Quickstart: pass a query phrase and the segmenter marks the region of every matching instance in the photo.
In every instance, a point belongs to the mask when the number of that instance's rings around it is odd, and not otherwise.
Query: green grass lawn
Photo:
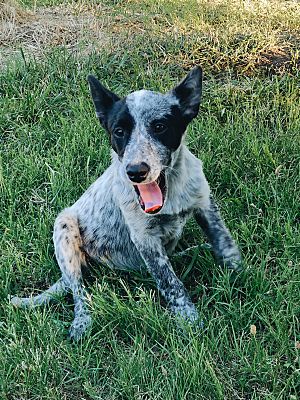
[[[299,399],[300,387],[300,212],[300,103],[299,84],[300,7],[297,1],[146,1],[108,1],[71,3],[78,18],[83,9],[103,19],[103,31],[107,40],[101,50],[87,52],[83,42],[76,51],[64,45],[49,45],[43,52],[24,50],[0,70],[0,246],[0,400],[56,399],[161,400],[206,399]],[[90,305],[94,322],[91,333],[80,343],[71,343],[65,338],[73,316],[72,301],[63,299],[53,306],[32,310],[18,310],[8,304],[8,294],[30,295],[46,288],[61,276],[55,260],[52,239],[52,226],[57,213],[74,202],[110,163],[110,149],[107,135],[97,124],[86,81],[87,73],[93,73],[106,85],[121,95],[142,87],[163,91],[170,89],[195,64],[201,64],[205,72],[203,101],[200,114],[189,129],[187,141],[192,152],[203,160],[205,172],[225,220],[242,251],[246,269],[240,276],[234,276],[217,266],[210,251],[201,247],[185,255],[172,257],[174,268],[189,290],[205,322],[205,330],[179,335],[174,322],[164,308],[154,283],[149,276],[111,272],[103,267],[93,273]],[[192,220],[184,232],[178,251],[206,241]],[[59,1],[23,1],[21,7],[29,7],[33,13],[45,5],[58,5]],[[256,335],[250,333],[250,325],[256,325]],[[9,48],[0,42],[0,52]]]

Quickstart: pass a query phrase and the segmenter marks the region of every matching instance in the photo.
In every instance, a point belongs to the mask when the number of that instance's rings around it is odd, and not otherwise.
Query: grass
[[[299,33],[299,9],[294,2],[210,2],[201,0],[184,2],[106,1],[100,4],[105,22],[103,28],[110,40],[102,52],[73,52],[61,46],[51,46],[35,57],[26,51],[0,71],[0,125],[1,129],[0,182],[0,242],[1,246],[0,293],[0,399],[9,399],[152,399],[289,399],[299,399],[300,286],[299,249],[300,106],[298,61]],[[205,172],[228,226],[239,243],[247,269],[241,276],[235,277],[216,266],[210,251],[200,248],[186,255],[172,258],[175,270],[187,286],[205,321],[205,330],[178,335],[175,324],[166,313],[151,277],[132,274],[114,273],[100,266],[91,288],[94,325],[91,333],[81,343],[73,344],[66,340],[67,330],[72,320],[72,303],[64,300],[53,306],[32,311],[14,309],[6,302],[9,294],[29,294],[46,288],[59,277],[51,239],[53,222],[59,210],[71,204],[109,165],[110,149],[106,134],[96,123],[85,77],[91,71],[111,88],[122,95],[141,87],[165,91],[172,87],[190,66],[201,62],[205,72],[204,92],[200,115],[190,127],[187,140],[192,151],[203,160]],[[195,223],[191,220],[180,243],[180,249],[205,241]],[[256,335],[250,333],[250,325],[256,325]],[[45,3],[25,3],[38,8]]]

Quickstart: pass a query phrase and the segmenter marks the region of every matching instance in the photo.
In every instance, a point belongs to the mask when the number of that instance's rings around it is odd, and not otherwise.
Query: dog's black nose
[[[150,170],[150,167],[145,163],[143,162],[139,164],[128,164],[126,168],[127,176],[128,174],[129,179],[133,182],[139,183],[145,180]]]

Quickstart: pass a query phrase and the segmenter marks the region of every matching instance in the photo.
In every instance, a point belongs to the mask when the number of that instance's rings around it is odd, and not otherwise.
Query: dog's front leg
[[[221,217],[217,206],[214,201],[214,199],[210,195],[208,206],[204,208],[199,208],[194,212],[195,218],[197,222],[203,230],[211,243],[214,252],[218,262],[233,270],[238,271],[242,270],[241,257],[240,252],[229,231],[226,227]]]
[[[134,242],[144,261],[148,270],[156,282],[158,288],[165,299],[170,310],[177,316],[191,323],[195,323],[199,317],[195,306],[191,301],[187,292],[182,282],[178,278],[175,273],[164,249],[159,240],[154,240],[150,239],[142,242],[138,239],[134,239]]]

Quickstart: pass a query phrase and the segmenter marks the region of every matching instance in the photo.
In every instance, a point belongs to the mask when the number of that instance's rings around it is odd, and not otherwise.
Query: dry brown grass
[[[103,47],[107,42],[107,33],[104,32],[105,19],[101,17],[101,6],[97,5],[90,6],[79,2],[52,7],[40,7],[34,10],[26,10],[22,8],[13,0],[7,0],[0,3],[0,66],[5,64],[8,58],[17,53],[21,47],[26,54],[32,54],[36,57],[43,55],[46,50],[52,47],[62,46],[70,50],[75,51],[80,50],[84,54]]]
[[[206,65],[215,75],[230,70],[239,74],[251,76],[259,71],[263,73],[280,74],[293,72],[300,67],[299,49],[300,43],[300,11],[299,2],[295,1],[266,0],[190,0],[183,2],[175,0],[165,0],[161,2],[149,2],[137,0],[130,0],[127,4],[124,12],[113,19],[110,25],[110,29],[117,38],[119,43],[127,43],[139,37],[151,37],[159,55],[163,65],[182,65],[186,70],[197,64]],[[123,34],[124,38],[120,39]]]
[[[166,0],[161,3],[133,0],[121,2],[104,2],[80,0],[51,7],[37,7],[30,11],[22,9],[15,0],[0,1],[0,66],[5,65],[6,60],[22,48],[25,54],[32,54],[36,57],[43,55],[49,48],[60,47],[86,55],[93,51],[101,51],[104,47],[115,53],[125,51],[129,54],[138,47],[148,47],[150,52],[160,56],[162,65],[181,65],[187,69],[196,64],[204,64],[216,74],[229,70],[235,71],[239,74],[251,76],[259,71],[280,74],[293,71],[300,66],[299,52],[300,36],[300,8],[297,2],[272,0],[268,2],[261,0],[246,1],[240,0],[203,0],[180,2],[172,0]]]
[[[1,20],[4,21],[12,21],[21,20],[25,18],[28,18],[31,14],[30,12],[25,10],[14,0],[5,0],[0,2],[0,12]]]

